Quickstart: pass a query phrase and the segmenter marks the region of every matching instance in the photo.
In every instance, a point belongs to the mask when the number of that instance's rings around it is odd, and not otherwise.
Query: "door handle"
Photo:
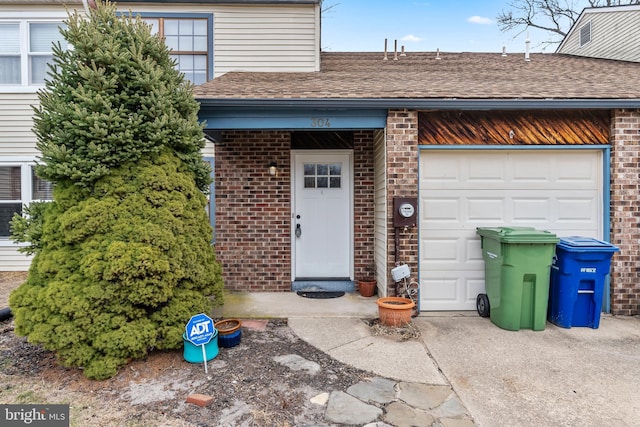
[[[298,238],[300,237],[302,233],[301,229],[301,225],[298,223],[296,226],[295,234]]]

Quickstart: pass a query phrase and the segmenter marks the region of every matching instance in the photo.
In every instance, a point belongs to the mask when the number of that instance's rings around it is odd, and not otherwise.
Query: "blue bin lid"
[[[569,251],[578,252],[592,252],[596,251],[601,252],[618,252],[619,248],[611,244],[604,241],[589,237],[575,236],[568,237],[562,237],[556,246]]]
[[[532,227],[524,227],[513,226],[509,227],[478,227],[475,232],[482,237],[491,238],[502,243],[557,243],[559,239],[556,235],[547,231],[538,230]]]

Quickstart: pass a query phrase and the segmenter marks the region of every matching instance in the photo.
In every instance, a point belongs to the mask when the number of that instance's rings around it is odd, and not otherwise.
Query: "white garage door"
[[[580,150],[423,150],[420,154],[420,189],[419,252],[420,262],[421,310],[475,310],[475,301],[478,293],[484,293],[484,266],[476,227],[526,226],[553,232],[560,237],[574,235],[602,238],[603,219],[602,174],[602,152],[598,150]]]

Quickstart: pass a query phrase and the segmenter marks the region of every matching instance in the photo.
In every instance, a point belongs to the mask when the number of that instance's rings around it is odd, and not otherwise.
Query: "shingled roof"
[[[439,60],[434,52],[409,53],[395,60],[392,53],[386,61],[382,53],[325,53],[321,55],[321,72],[283,73],[230,72],[195,88],[196,99],[205,100],[252,100],[267,99],[275,100],[324,99],[518,99],[613,99],[640,100],[640,63],[615,61],[555,54],[531,54],[528,62],[522,53],[503,56],[499,53],[439,53]]]

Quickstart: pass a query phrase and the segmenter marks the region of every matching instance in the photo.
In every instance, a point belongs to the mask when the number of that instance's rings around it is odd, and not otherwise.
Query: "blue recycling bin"
[[[611,256],[620,249],[615,246],[600,240],[588,237],[573,236],[561,238],[556,247],[556,252],[551,269],[549,294],[548,315],[548,320],[554,324],[563,328],[580,327],[589,327],[597,330],[599,326],[605,283],[610,271]]]

